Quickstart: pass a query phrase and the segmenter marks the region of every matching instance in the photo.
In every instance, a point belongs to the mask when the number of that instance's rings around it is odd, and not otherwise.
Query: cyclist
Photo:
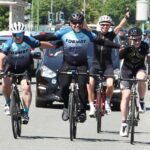
[[[147,76],[146,73],[145,58],[149,55],[147,55],[149,52],[149,47],[147,43],[143,41],[142,40],[142,33],[141,29],[137,27],[132,27],[134,28],[130,28],[128,32],[128,43],[124,44],[123,48],[120,49],[120,58],[123,59],[124,59],[123,64],[121,70],[121,77],[124,78],[131,78],[135,77],[138,79],[146,79]],[[121,112],[121,117],[122,121],[121,125],[120,134],[122,136],[127,136],[127,130],[128,126],[127,123],[128,107],[130,98],[131,90],[132,83],[129,81],[121,81],[120,88],[121,86],[122,93],[121,106],[120,104]],[[138,102],[140,99],[140,105],[142,109],[143,112],[145,108],[144,102],[144,98],[146,87],[146,86],[145,82],[139,82],[138,85],[139,98]]]
[[[14,22],[11,27],[12,37],[2,45],[0,52],[0,71],[3,72],[4,70],[4,62],[8,63],[10,66],[9,71],[13,72],[14,73],[22,73],[26,70],[28,71],[28,75],[27,77],[25,76],[20,79],[21,81],[22,94],[22,98],[24,106],[23,115],[22,117],[24,125],[25,124],[27,124],[29,120],[28,114],[32,96],[31,89],[30,81],[31,77],[30,75],[31,53],[31,48],[41,47],[44,48],[49,48],[53,46],[53,45],[48,42],[41,42],[37,40],[32,37],[29,37],[24,35],[25,29],[25,25],[21,22]],[[5,76],[2,80],[2,91],[4,95],[6,102],[4,110],[6,115],[10,115],[9,107],[10,105],[11,82],[10,78],[6,77]]]
[[[35,37],[41,40],[54,40],[61,39],[63,43],[64,47],[64,60],[62,68],[62,71],[66,71],[70,69],[78,69],[79,71],[86,72],[88,67],[87,54],[87,49],[91,41],[101,45],[111,46],[115,46],[118,47],[119,45],[107,40],[103,40],[102,38],[91,32],[86,29],[83,28],[84,22],[84,18],[83,14],[79,13],[73,13],[70,18],[70,27],[68,28],[59,30],[53,34],[47,34],[47,36],[37,36]],[[70,80],[68,76],[62,75],[60,77],[60,92],[64,101],[64,107],[62,117],[63,120],[66,121],[69,119],[68,112],[68,104],[69,88]],[[79,78],[79,85],[80,89],[79,93],[81,101],[81,110],[79,114],[79,120],[83,123],[86,119],[86,109],[87,91],[86,89],[87,77],[81,76]]]
[[[88,99],[89,101],[90,109],[89,116],[92,117],[95,115],[94,99],[95,99],[94,91],[95,85],[95,79],[93,75],[94,74],[99,70],[103,71],[104,73],[104,75],[113,75],[113,67],[111,55],[112,51],[112,48],[110,48],[103,46],[95,45],[94,54],[93,64],[90,70],[91,74],[89,81],[88,91],[89,95]],[[112,41],[113,41],[119,31],[125,24],[128,19],[129,19],[130,15],[129,11],[127,11],[124,18],[121,21],[118,26],[116,26],[111,32],[110,29],[113,24],[112,18],[109,16],[105,15],[100,17],[99,19],[100,31],[97,32],[98,36],[104,39],[108,39]],[[109,77],[108,77],[106,81],[106,86],[107,86],[106,91],[105,110],[107,111],[107,115],[111,113],[110,102],[113,92],[113,78]]]

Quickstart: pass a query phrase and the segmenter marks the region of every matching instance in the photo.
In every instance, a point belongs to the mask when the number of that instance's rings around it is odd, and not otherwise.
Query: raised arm
[[[118,25],[114,28],[114,32],[117,34],[125,25],[127,21],[130,17],[130,13],[128,8],[127,7],[126,13],[123,19],[120,21],[119,25]]]

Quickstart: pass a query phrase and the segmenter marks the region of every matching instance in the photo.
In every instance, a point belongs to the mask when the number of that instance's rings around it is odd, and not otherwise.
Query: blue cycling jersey
[[[65,28],[67,29],[57,30],[59,31],[55,32],[55,36],[59,39],[63,41],[64,49],[64,58],[67,63],[71,65],[82,65],[87,64],[87,50],[90,42],[94,40],[96,38],[96,34],[88,31],[84,29],[83,29],[79,32],[75,32],[70,28]]]
[[[19,44],[15,43],[13,38],[12,38],[8,40],[4,43],[2,44],[1,51],[7,55],[7,60],[10,65],[16,69],[17,68],[22,68],[23,66],[23,68],[29,65],[30,64],[31,56],[31,48],[35,48],[40,46],[40,42],[37,40],[31,37],[25,36],[24,37],[23,42]]]

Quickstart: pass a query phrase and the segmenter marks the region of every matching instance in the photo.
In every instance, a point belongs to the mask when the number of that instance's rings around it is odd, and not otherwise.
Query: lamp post
[[[39,29],[39,12],[40,0],[37,0],[37,32]]]
[[[84,1],[83,7],[84,17],[86,12],[85,11],[85,4],[86,6],[85,2],[86,4],[85,0]]]
[[[144,30],[145,21],[148,19],[148,10],[149,4],[148,0],[137,0],[136,3],[136,20],[138,21],[142,21],[142,28],[141,26],[142,30],[143,32]]]

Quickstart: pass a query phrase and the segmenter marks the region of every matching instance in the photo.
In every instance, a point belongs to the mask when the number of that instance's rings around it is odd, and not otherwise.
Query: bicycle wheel
[[[19,99],[18,95],[14,92],[16,91],[12,91],[11,96],[10,110],[11,114],[11,120],[13,135],[16,140],[19,135],[20,138],[21,134],[21,113]]]
[[[102,108],[101,110],[102,106],[102,101],[101,92],[100,88],[97,92],[97,100],[96,113],[97,127],[97,133],[100,133],[101,131],[102,115]]]
[[[133,99],[131,101],[131,134],[130,143],[132,144],[134,142],[134,138],[135,124],[135,98],[133,95]]]
[[[69,107],[68,105],[69,115],[70,129],[70,139],[71,141],[76,138],[76,131],[77,127],[76,120],[76,105],[75,100],[74,93],[71,92],[69,95]]]

